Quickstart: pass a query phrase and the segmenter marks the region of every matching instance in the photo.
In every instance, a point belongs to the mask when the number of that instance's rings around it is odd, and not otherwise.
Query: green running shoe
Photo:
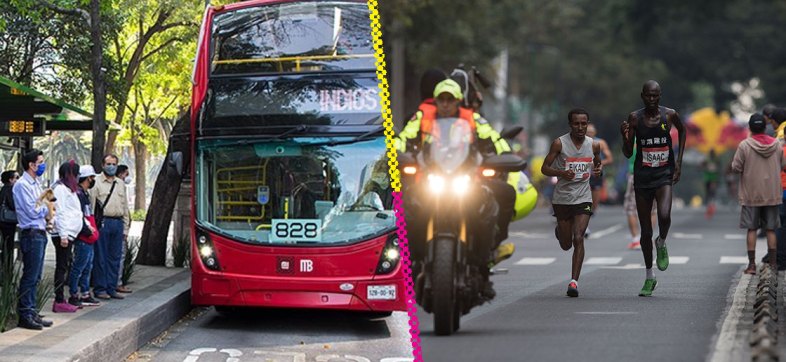
[[[666,245],[664,243],[663,246],[659,247],[656,246],[657,255],[657,259],[656,260],[657,266],[660,271],[664,271],[668,268],[669,264],[669,259]]]
[[[653,278],[654,279],[646,279],[643,287],[639,294],[640,297],[648,297],[652,295],[652,293],[656,287],[657,284],[657,280]]]

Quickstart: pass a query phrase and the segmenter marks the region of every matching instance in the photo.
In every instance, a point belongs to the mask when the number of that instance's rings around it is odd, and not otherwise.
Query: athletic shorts
[[[762,228],[766,230],[774,230],[781,227],[779,215],[779,205],[775,205],[771,206],[742,206],[740,221],[740,229],[757,229]]]
[[[602,176],[600,177],[591,176],[589,182],[591,190],[595,190],[602,189],[604,185],[604,180]]]
[[[638,214],[636,207],[636,201],[634,187],[633,179],[633,175],[629,173],[627,182],[627,186],[624,198],[624,202],[623,204],[626,215],[637,216]],[[656,213],[656,207],[654,202],[653,204],[652,213]]]
[[[570,205],[565,205],[553,204],[554,216],[559,220],[572,219],[574,216],[582,214],[591,215],[593,214],[592,209],[592,202],[586,202],[578,204]]]

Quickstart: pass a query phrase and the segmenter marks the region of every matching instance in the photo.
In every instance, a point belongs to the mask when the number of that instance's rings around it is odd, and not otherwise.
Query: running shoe
[[[511,243],[504,243],[497,247],[494,253],[494,260],[493,265],[496,265],[505,260],[511,257],[515,250],[515,245]]]
[[[657,284],[657,280],[653,278],[651,279],[647,278],[649,279],[646,279],[643,287],[639,294],[639,296],[644,297],[648,297],[652,295],[652,293],[655,289]]]
[[[634,250],[635,249],[641,249],[640,242],[638,241],[634,241],[630,243],[629,242],[628,249]]]
[[[572,297],[578,297],[579,295],[577,283],[573,281],[571,281],[568,286],[567,295],[567,296]]]
[[[755,264],[749,264],[747,268],[745,269],[744,274],[756,275],[756,268]]]
[[[667,248],[665,243],[661,246],[657,246],[657,242],[660,238],[659,237],[656,239],[656,246],[657,258],[656,260],[657,266],[660,271],[666,271],[669,265],[669,260]]]

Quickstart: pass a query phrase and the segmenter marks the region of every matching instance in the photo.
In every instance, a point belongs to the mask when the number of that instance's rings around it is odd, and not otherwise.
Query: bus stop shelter
[[[85,110],[4,77],[0,76],[0,149],[25,151],[32,148],[34,137],[45,136],[48,131],[91,131],[93,115]]]

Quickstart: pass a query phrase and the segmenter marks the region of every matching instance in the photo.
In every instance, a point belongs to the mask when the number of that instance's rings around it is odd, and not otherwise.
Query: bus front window
[[[198,146],[196,188],[197,214],[198,222],[203,226],[233,237],[243,242],[262,244],[336,244],[357,242],[381,235],[395,229],[395,224],[384,137],[374,139],[330,146],[328,141],[341,141],[347,138],[296,138],[280,141],[258,141],[252,144],[233,141],[200,141]]]

